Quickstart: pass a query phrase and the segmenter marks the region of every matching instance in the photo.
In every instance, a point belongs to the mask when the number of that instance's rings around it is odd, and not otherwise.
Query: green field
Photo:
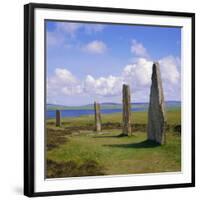
[[[173,172],[181,170],[181,139],[180,135],[181,129],[181,117],[180,110],[176,109],[167,111],[167,143],[162,146],[147,140],[146,136],[147,116],[147,112],[136,112],[132,113],[132,124],[133,136],[121,137],[121,113],[110,114],[102,115],[102,125],[103,129],[102,133],[97,133],[93,131],[94,127],[94,116],[85,116],[73,118],[64,118],[62,121],[62,128],[55,127],[55,119],[48,119],[46,123],[47,130],[46,134],[47,142],[47,151],[46,155],[47,159],[47,169],[46,174],[48,178],[63,177],[88,176],[103,175],[126,174],[164,172]]]

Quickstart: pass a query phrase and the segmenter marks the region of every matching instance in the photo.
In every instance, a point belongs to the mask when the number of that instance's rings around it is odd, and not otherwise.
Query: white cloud
[[[132,41],[131,52],[136,56],[133,60],[133,64],[126,66],[123,71],[124,81],[130,84],[133,93],[136,98],[136,99],[140,99],[140,101],[148,101],[149,97],[151,81],[152,69],[153,61],[151,60],[147,50],[143,45],[143,44],[135,40]],[[179,72],[180,66],[180,58],[176,58],[173,56],[167,56],[162,58],[158,61],[160,65],[160,68],[164,91],[165,99],[170,100],[180,100],[180,95],[181,97],[180,90],[180,70]]]
[[[131,51],[135,56],[147,58],[149,57],[149,55],[146,48],[144,47],[142,43],[140,43],[136,40],[132,40]]]
[[[63,36],[54,32],[49,32],[49,30],[46,34],[47,40],[47,44],[50,45],[54,46],[57,45],[61,44],[64,40]]]
[[[84,83],[84,91],[87,93],[92,94],[96,96],[96,95],[105,96],[113,96],[120,95],[122,83],[123,81],[121,77],[116,77],[111,75],[107,77],[102,77],[95,79],[93,76],[89,75],[88,75],[85,80]]]
[[[56,25],[57,31],[63,31],[65,33],[69,34],[71,36],[75,36],[75,35],[78,31],[78,30],[82,29],[86,34],[90,34],[98,32],[100,32],[104,29],[105,25],[97,24],[86,24],[82,23],[66,22],[58,22]]]
[[[152,68],[153,62],[154,61],[143,58],[139,58],[134,64],[128,65],[124,67],[123,74],[124,82],[128,83],[130,86],[133,93],[133,95],[136,99],[140,99],[140,101],[147,101],[149,98],[150,88],[151,84]],[[180,64],[179,59],[176,58],[172,56],[168,56],[159,60],[161,75],[164,90],[165,98],[165,99],[170,100],[180,100],[180,73],[178,69]]]
[[[64,68],[56,68],[53,75],[47,80],[47,88],[48,98],[52,99],[51,98],[51,97],[59,95],[67,95],[80,94],[81,92],[81,87],[78,80],[73,76],[71,72]]]
[[[61,89],[61,92],[66,95],[71,95],[78,94],[82,93],[82,87],[79,85],[73,85],[73,87],[69,87],[68,85],[64,87]]]
[[[58,31],[62,31],[70,35],[70,36],[74,36],[74,35],[78,29],[80,29],[82,26],[82,24],[78,23],[74,23],[70,22],[72,23],[64,22],[60,22],[56,23],[57,32]]]
[[[119,76],[115,76],[111,75],[99,77],[95,78],[95,77],[91,75],[87,75],[82,81],[77,79],[72,73],[65,68],[56,68],[53,75],[47,79],[47,83],[48,99],[54,100],[55,98],[74,95],[78,98],[83,97],[90,97],[90,99],[101,99],[105,101],[104,97],[111,100],[116,98],[120,99],[122,94],[122,84],[125,83],[129,84],[131,89],[132,95],[132,101],[136,101],[139,102],[143,101],[145,102],[149,100],[149,96],[151,83],[152,69],[153,61],[145,58],[139,58],[132,64],[126,65]],[[160,66],[161,75],[163,82],[164,94],[166,100],[180,100],[180,86],[181,88],[180,79],[180,73],[178,69],[180,67],[180,63],[179,59],[172,56],[168,56],[159,60]]]
[[[85,31],[86,34],[90,34],[99,32],[103,31],[103,30],[105,27],[105,25],[99,24],[85,24],[84,26],[83,24]]]
[[[179,79],[180,79],[180,75],[177,67],[179,65],[179,61],[175,58],[172,56],[168,56],[166,57],[165,57],[159,60],[160,65],[162,72],[162,76],[163,80],[170,82],[171,84],[175,84],[178,83]]]
[[[134,86],[137,86],[134,88],[140,89],[140,87],[143,87],[149,85],[151,81],[151,77],[152,69],[153,62],[148,60],[144,58],[140,58],[133,64],[132,64],[125,66],[124,71],[123,69],[123,74],[124,82],[126,82]]]
[[[87,34],[91,34],[100,32],[104,29],[105,25],[99,24],[89,24],[69,22],[58,22],[54,24],[56,25],[55,26],[54,30],[50,31],[47,31],[47,44],[51,46],[59,45],[63,44],[64,46],[65,47],[70,48],[75,45],[70,44],[70,39],[75,38],[77,33],[81,28],[82,33]]]
[[[101,54],[105,52],[107,49],[107,47],[105,43],[101,41],[95,40],[89,43],[84,46],[83,46],[82,50],[86,52],[97,54]]]
[[[161,70],[161,74],[163,82],[164,93],[165,95],[165,99],[172,100],[180,100],[181,98],[181,77],[178,68],[180,68],[180,59],[172,56],[168,56],[159,60]]]
[[[77,82],[76,78],[71,74],[71,72],[66,69],[62,68],[56,68],[54,72],[55,75],[52,77],[51,77],[49,81],[54,84],[62,84],[60,85],[67,84],[73,84]]]

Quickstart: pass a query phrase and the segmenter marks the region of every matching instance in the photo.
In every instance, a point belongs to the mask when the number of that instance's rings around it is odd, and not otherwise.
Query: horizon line
[[[49,105],[66,106],[72,107],[79,106],[81,107],[82,106],[92,105],[94,103],[89,103],[78,105],[67,105],[61,104],[57,103],[59,104],[55,103],[46,103],[46,106]],[[105,103],[110,104],[108,103],[113,104],[121,104],[122,106],[122,103],[114,102],[102,102],[99,104],[107,104]],[[166,102],[181,102],[181,100],[165,100],[167,101],[163,101]],[[146,104],[150,102],[131,102],[131,104],[135,104],[139,103],[142,104],[140,103]]]

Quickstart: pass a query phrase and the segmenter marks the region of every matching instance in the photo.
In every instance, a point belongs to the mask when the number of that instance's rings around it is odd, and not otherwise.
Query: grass
[[[86,115],[88,116],[72,117],[68,118],[68,117],[62,119],[62,121],[65,127],[70,126],[74,126],[75,128],[78,124],[78,126],[93,125],[94,121],[94,116],[92,115]],[[179,108],[179,110],[175,109],[176,110],[170,110],[166,112],[167,122],[170,125],[179,124],[180,126],[181,122],[181,113]],[[121,123],[122,121],[122,113],[116,113],[112,114],[102,114],[102,123]],[[132,123],[135,124],[147,124],[147,112],[132,112]],[[55,119],[49,119],[48,121],[48,125],[53,124],[51,125],[55,126]]]
[[[169,172],[181,171],[181,137],[176,131],[180,132],[179,128],[172,131],[170,128],[167,132],[167,143],[162,146],[147,140],[145,131],[139,126],[139,128],[133,132],[134,136],[124,137],[118,137],[121,133],[121,128],[115,128],[116,124],[121,124],[121,113],[102,115],[103,122],[102,120],[103,125],[110,123],[115,125],[108,129],[107,125],[100,134],[93,132],[93,116],[86,116],[74,118],[65,118],[62,122],[62,128],[55,127],[55,123],[52,119],[47,121],[47,147],[50,146],[47,150],[47,177],[51,178],[58,177],[86,176],[99,175],[129,174],[140,173]],[[167,112],[168,124],[170,126],[180,126],[180,111],[175,110]],[[133,123],[140,125],[146,125],[147,121],[147,114],[144,112],[133,113]],[[56,145],[52,147],[55,142]]]

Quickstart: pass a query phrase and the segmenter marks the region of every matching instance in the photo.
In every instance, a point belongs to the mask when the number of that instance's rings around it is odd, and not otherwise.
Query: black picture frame
[[[117,8],[95,7],[81,6],[67,5],[45,4],[41,4],[31,3],[24,6],[24,195],[30,197],[43,196],[62,195],[83,194],[88,193],[111,192],[129,191],[140,190],[158,189],[167,188],[172,188],[195,187],[195,13],[175,12],[145,10],[127,9]],[[191,43],[192,47],[192,61],[191,65],[192,77],[191,89],[192,93],[191,99],[192,103],[192,117],[191,121],[192,127],[191,133],[192,149],[191,176],[191,183],[187,183],[160,185],[150,185],[127,187],[108,188],[88,189],[81,190],[83,189],[61,191],[57,191],[35,192],[34,186],[35,182],[34,163],[34,133],[35,127],[34,114],[35,84],[36,76],[35,78],[34,59],[35,50],[34,45],[34,21],[35,19],[34,12],[36,8],[48,9],[67,10],[89,11],[100,12],[132,14],[143,14],[157,16],[168,16],[187,17],[191,18],[191,22],[192,30],[191,29],[192,39]]]

